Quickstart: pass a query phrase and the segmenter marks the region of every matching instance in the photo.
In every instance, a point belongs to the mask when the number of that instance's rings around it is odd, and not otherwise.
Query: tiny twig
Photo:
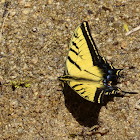
[[[9,4],[9,2],[5,2],[4,7],[5,7],[2,17],[3,21],[2,22],[0,33],[0,41],[1,43],[3,32],[3,31],[5,20],[7,17],[9,13],[7,9]]]
[[[140,25],[138,26],[137,27],[132,29],[132,30],[127,32],[125,35],[127,36],[132,33],[139,30],[140,29]]]

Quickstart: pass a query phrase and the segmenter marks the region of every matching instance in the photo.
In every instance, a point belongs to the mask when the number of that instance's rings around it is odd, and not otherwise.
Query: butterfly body
[[[113,65],[108,63],[104,57],[100,56],[94,41],[91,35],[89,27],[88,22],[84,21],[77,27],[72,37],[69,45],[69,49],[66,61],[65,73],[66,75],[60,77],[59,79],[64,82],[68,84],[71,88],[81,96],[89,101],[94,102],[101,103],[102,99],[104,95],[112,94],[116,94],[118,92],[116,91],[121,91],[120,89],[115,86],[119,77],[119,72],[123,69],[116,69],[112,66]]]

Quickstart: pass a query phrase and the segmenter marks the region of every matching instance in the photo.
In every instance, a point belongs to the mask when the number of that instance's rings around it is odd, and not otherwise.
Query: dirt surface
[[[35,139],[44,140],[92,140],[140,140],[140,75],[140,29],[126,36],[127,26],[129,31],[140,25],[140,0],[112,0],[108,1],[102,0],[74,0],[14,0],[12,1],[2,0],[0,2],[0,80],[1,84],[0,91],[0,139],[25,139],[30,140]],[[69,90],[62,92],[61,82],[57,79],[64,73],[65,61],[68,49],[68,45],[72,34],[75,29],[82,21],[88,21],[95,41],[101,55],[106,57],[108,62],[112,62],[114,67],[125,69],[121,73],[124,78],[121,78],[118,86],[125,91],[135,91],[139,94],[132,94],[122,98],[116,96],[104,106],[102,106],[86,101],[78,95]],[[98,133],[89,132],[90,128],[96,124],[99,124]],[[20,84],[16,83],[13,82],[18,80]],[[20,86],[17,89],[16,85]]]

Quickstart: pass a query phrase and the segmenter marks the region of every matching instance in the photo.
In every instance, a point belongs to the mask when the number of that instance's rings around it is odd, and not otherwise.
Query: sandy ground
[[[125,28],[128,26],[129,31],[139,26],[140,20],[140,0],[93,0],[74,0],[15,0],[0,0],[0,80],[1,84],[0,101],[0,139],[9,140],[7,139],[48,140],[95,140],[140,140],[140,134],[140,53],[140,29],[126,36],[127,29]],[[82,21],[88,21],[91,29],[92,35],[102,56],[105,56],[108,62],[112,62],[115,68],[123,68],[124,70],[121,74],[123,75],[118,86],[125,91],[134,91],[139,93],[122,98],[116,96],[104,106],[102,106],[86,101],[70,89],[62,91],[61,83],[58,79],[58,77],[64,74],[65,60],[68,49],[68,45],[72,34],[75,29]],[[9,82],[19,81],[20,83],[22,78],[24,83],[18,88],[13,89]],[[88,130],[96,124],[100,125],[98,131],[103,133],[92,133]],[[27,79],[30,87],[25,87]]]

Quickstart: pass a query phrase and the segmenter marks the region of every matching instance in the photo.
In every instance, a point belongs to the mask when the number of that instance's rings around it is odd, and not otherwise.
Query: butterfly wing
[[[101,70],[97,65],[99,60],[100,56],[93,40],[91,36],[91,35],[88,24],[87,22],[83,22],[77,27],[71,39],[69,47],[68,55],[66,61],[66,66],[65,73],[72,76],[77,77],[83,78],[87,78],[91,79],[91,75],[95,81],[95,78],[99,79],[102,78],[103,74]]]
[[[97,102],[100,103],[100,97],[104,94],[112,93],[113,95],[115,92],[116,88],[110,87],[108,85],[108,81],[112,80],[112,82],[117,81],[117,77],[119,74],[119,70],[116,69],[110,64],[102,57],[99,54],[93,39],[91,35],[88,23],[86,21],[82,23],[81,23],[76,29],[71,39],[69,47],[68,55],[66,61],[65,75],[59,78],[61,80],[67,83],[74,90],[81,96],[86,99],[93,102]]]
[[[83,80],[81,81],[75,80],[71,80],[73,81],[69,81],[68,83],[75,92],[76,92],[81,96],[87,100],[91,101],[92,102],[96,102],[100,103],[103,95],[103,91],[105,90],[99,90],[104,86],[98,82],[92,81],[87,81]],[[98,87],[100,88],[97,88]]]

